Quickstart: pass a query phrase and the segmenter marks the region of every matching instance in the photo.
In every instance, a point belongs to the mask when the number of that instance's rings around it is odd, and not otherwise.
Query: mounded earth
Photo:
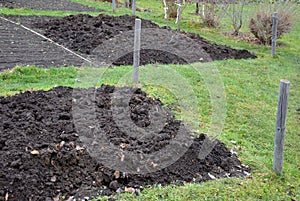
[[[108,167],[104,161],[92,156],[88,148],[90,145],[85,143],[82,137],[90,135],[91,129],[93,130],[93,136],[104,134],[109,143],[123,153],[132,153],[146,154],[158,152],[171,143],[178,134],[179,128],[182,124],[187,138],[192,136],[191,132],[180,121],[176,120],[171,112],[163,107],[159,100],[147,97],[145,93],[139,89],[129,88],[116,88],[112,86],[104,85],[97,89],[74,89],[67,87],[57,87],[47,91],[35,91],[22,93],[11,97],[0,97],[0,200],[4,201],[6,196],[10,201],[31,200],[53,200],[61,196],[78,198],[91,197],[98,195],[110,195],[132,187],[136,193],[149,185],[157,184],[166,185],[172,183],[182,184],[184,182],[200,182],[221,177],[243,177],[249,173],[250,169],[239,161],[237,157],[227,150],[224,144],[218,141],[211,152],[203,159],[199,159],[200,150],[204,143],[211,142],[205,134],[192,138],[192,144],[181,157],[168,167],[159,168],[160,164],[149,163],[149,168],[157,168],[157,171],[137,174],[122,172],[112,167]],[[138,128],[145,129],[151,125],[150,108],[157,108],[157,115],[166,115],[166,125],[158,132],[153,132],[148,136],[132,136],[120,129],[113,114],[112,95],[120,89],[131,94],[129,104],[130,119]],[[94,104],[94,112],[93,127],[85,121],[90,117],[88,112],[73,115],[74,106],[85,111]],[[122,105],[117,96],[118,108],[122,110]]]
[[[0,60],[0,71],[6,69],[12,68],[18,65],[26,66],[27,65],[33,65],[41,67],[52,67],[73,66],[77,66],[83,62],[83,60],[72,54],[64,49],[25,29],[16,24],[14,24],[1,18],[0,19]]]
[[[56,1],[50,0],[4,0],[0,0],[0,7],[17,8],[28,8],[38,10],[53,10],[74,11],[84,11],[99,12],[100,10],[90,7],[72,2],[69,0],[54,0]]]
[[[92,61],[94,65],[132,65],[133,61],[134,31],[135,18],[127,15],[118,17],[114,17],[102,14],[95,17],[88,15],[81,14],[79,15],[73,15],[62,18],[41,16],[39,17],[33,16],[29,17],[25,16],[4,16],[13,21],[18,22],[38,32],[75,52]],[[244,59],[255,58],[257,57],[246,50],[239,50],[221,45],[213,44],[203,38],[198,34],[183,32],[179,33],[166,27],[161,27],[147,20],[142,20],[141,41],[140,64],[143,65],[151,63],[174,64],[183,64],[199,62],[209,62],[214,60],[235,59]],[[73,55],[59,47],[31,33],[16,25],[9,25],[6,21],[3,25],[3,33],[7,39],[1,41],[3,47],[1,50],[4,56],[10,58],[9,62],[5,63],[6,60],[1,61],[1,66],[12,67],[17,64],[29,65],[34,64],[41,66],[59,66],[64,65],[83,66],[90,65],[83,60]],[[12,47],[17,44],[23,49],[20,51]],[[37,45],[33,47],[31,46],[36,43],[43,43],[41,48]],[[29,57],[25,53],[32,52]],[[23,45],[24,41],[29,43]],[[22,40],[25,36],[26,40]],[[52,51],[45,51],[48,49]]]
[[[44,35],[61,44],[73,50],[89,55],[94,55],[94,58],[101,59],[99,62],[112,63],[115,65],[131,65],[133,58],[133,49],[135,17],[127,15],[116,17],[101,14],[95,17],[88,15],[81,14],[79,15],[73,15],[62,18],[51,19],[46,22],[35,23],[34,27],[40,29]],[[160,27],[154,23],[148,20],[142,20],[141,41],[141,52],[140,63],[143,65],[150,63],[177,64],[182,64],[200,62],[206,62],[215,60],[232,59],[242,59],[255,58],[257,57],[246,50],[238,50],[222,45],[213,44],[203,38],[198,34],[183,32],[179,32],[172,30],[168,27]]]

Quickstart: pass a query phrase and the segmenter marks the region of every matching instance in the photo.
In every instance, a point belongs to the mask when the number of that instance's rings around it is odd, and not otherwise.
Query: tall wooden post
[[[278,13],[276,12],[275,11],[273,17],[272,32],[272,54],[271,52],[272,56],[273,57],[274,57],[276,53],[276,44],[277,34],[278,18]]]
[[[132,0],[132,14],[134,17],[136,10],[136,0]]]
[[[177,31],[179,32],[181,27],[180,26],[181,21],[180,23],[181,20],[181,6],[180,2],[181,4],[180,0],[177,0],[178,5],[177,16],[177,20],[178,26]]]
[[[164,6],[164,11],[165,15],[164,18],[165,18],[167,25],[168,23],[168,7],[166,1],[167,0],[163,0]]]
[[[115,12],[116,6],[116,0],[112,0],[112,11]]]
[[[141,19],[136,19],[135,22],[134,43],[134,47],[133,64],[133,68],[134,66],[133,73],[133,82],[134,84],[138,84],[139,77],[138,76],[139,67],[140,57],[140,42],[141,24]]]
[[[273,170],[278,174],[282,174],[283,159],[284,145],[284,140],[286,128],[286,120],[288,105],[288,98],[289,94],[290,82],[287,80],[281,80],[280,83],[280,88],[278,100],[277,120],[276,121],[276,132],[274,146],[274,151]]]

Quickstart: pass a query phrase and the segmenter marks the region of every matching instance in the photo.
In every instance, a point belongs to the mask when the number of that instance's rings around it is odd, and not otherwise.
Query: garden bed
[[[171,112],[164,108],[159,100],[147,97],[145,93],[138,89],[126,88],[120,88],[132,92],[130,107],[131,120],[141,128],[149,127],[149,108],[155,106],[161,114],[168,114],[167,123],[161,131],[156,133],[151,133],[150,138],[136,138],[128,135],[119,128],[112,116],[112,94],[117,88],[104,85],[98,89],[76,89],[80,96],[74,96],[74,89],[66,87],[57,87],[48,91],[39,91],[27,92],[5,98],[0,96],[0,200],[4,201],[7,196],[9,201],[30,200],[51,200],[59,196],[79,198],[87,197],[91,198],[97,195],[109,195],[129,189],[137,193],[145,187],[156,184],[166,185],[171,183],[180,184],[184,182],[199,182],[222,177],[243,177],[249,173],[250,169],[240,163],[236,156],[226,149],[225,145],[218,141],[213,150],[203,159],[198,158],[199,153],[207,137],[204,133],[193,139],[191,145],[179,159],[169,166],[152,172],[136,174],[123,172],[119,172],[115,169],[110,168],[102,161],[92,157],[81,137],[87,136],[91,129],[90,125],[82,123],[80,130],[76,129],[76,122],[83,122],[73,118],[88,118],[88,114],[77,116],[72,114],[72,108],[74,101],[86,107],[95,102],[95,121],[94,136],[98,135],[100,131],[104,131],[105,135],[109,142],[122,151],[137,152],[144,154],[158,152],[170,143],[176,137],[179,125],[183,123],[175,119]],[[193,136],[185,126],[186,138]],[[85,97],[96,97],[90,99]]]
[[[35,65],[41,67],[48,67],[73,66],[80,66],[83,60],[74,55],[60,47],[50,42],[23,28],[18,25],[11,23],[0,18],[0,38],[1,36],[0,45],[0,71],[4,69],[12,68],[18,65]]]
[[[134,35],[133,31],[135,18],[127,15],[118,17],[109,16],[102,14],[96,17],[81,14],[79,15],[73,15],[62,18],[52,17],[39,17],[7,16],[10,20],[16,21],[37,31],[56,42],[76,52],[78,52],[96,63],[102,63],[112,65],[132,65],[132,59],[133,41]],[[183,32],[179,33],[166,27],[161,27],[147,20],[142,20],[141,53],[140,63],[143,65],[151,63],[176,64],[183,64],[199,62],[209,62],[214,60],[255,58],[257,57],[246,50],[238,50],[222,45],[213,44],[203,38],[198,34]],[[81,62],[77,66],[85,65]]]
[[[81,12],[85,11],[95,12],[99,12],[102,11],[91,7],[90,7],[80,4],[75,3],[68,0],[54,0],[56,1],[50,0],[0,0],[0,7],[17,8],[28,8],[36,10],[52,10],[73,11],[77,11]]]

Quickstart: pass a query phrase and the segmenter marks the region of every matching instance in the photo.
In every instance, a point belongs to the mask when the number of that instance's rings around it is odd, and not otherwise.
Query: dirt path
[[[81,12],[84,11],[98,12],[102,11],[91,7],[90,7],[72,2],[68,0],[0,0],[0,7],[2,6],[12,8],[29,8],[37,10],[53,10],[74,11],[79,11]]]
[[[84,61],[71,53],[56,45],[17,25],[14,24],[0,18],[0,70],[9,68],[14,67],[17,65],[35,65],[43,67],[60,66],[68,66],[72,65],[77,66],[81,66]]]

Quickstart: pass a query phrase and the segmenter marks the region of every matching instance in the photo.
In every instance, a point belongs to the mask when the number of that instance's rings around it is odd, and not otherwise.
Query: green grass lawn
[[[128,194],[122,194],[114,196],[120,200],[237,200],[300,200],[300,148],[299,144],[300,140],[299,113],[300,101],[300,20],[296,21],[293,31],[278,40],[282,44],[278,48],[276,57],[272,58],[270,54],[270,47],[266,47],[247,43],[243,41],[227,37],[223,35],[224,30],[228,30],[228,21],[224,19],[227,24],[215,29],[209,29],[201,26],[200,18],[190,13],[194,12],[194,6],[190,5],[183,12],[182,29],[200,34],[211,41],[240,49],[244,48],[256,54],[258,58],[254,60],[235,60],[217,61],[203,65],[203,68],[213,67],[217,69],[223,82],[226,95],[227,112],[223,130],[219,137],[221,141],[225,142],[228,148],[236,150],[242,163],[250,166],[253,172],[249,177],[242,179],[220,179],[199,184],[192,184],[188,183],[182,186],[170,185],[166,187],[156,186],[143,190],[139,196]],[[80,87],[99,86],[104,83],[108,84],[123,85],[127,83],[119,81],[131,72],[132,67],[126,66],[108,69],[80,68],[68,67],[43,69],[35,67],[17,67],[11,70],[5,71],[0,74],[0,96],[12,95],[26,90],[49,89],[58,85]],[[170,65],[167,67],[184,78],[195,93],[200,109],[199,114],[184,113],[177,105],[179,100],[167,91],[160,87],[152,85],[144,85],[143,89],[153,96],[158,97],[177,114],[177,117],[189,122],[200,122],[199,128],[194,128],[199,132],[208,132],[211,121],[212,109],[206,80],[203,74],[198,74],[191,65]],[[287,123],[285,142],[283,174],[279,176],[272,171],[273,149],[279,85],[280,79],[286,79],[291,82]],[[138,0],[137,7],[143,8],[152,8],[152,13],[136,12],[139,17],[152,20],[161,25],[167,25],[163,18],[162,2],[157,0]],[[44,15],[63,16],[76,13],[68,13],[56,11],[38,11],[27,9],[10,9],[0,8],[0,14]],[[131,14],[130,10],[119,6],[114,14],[111,10],[111,5],[94,0],[71,0],[105,10],[112,15]],[[177,25],[173,21],[169,21],[168,25],[175,29]],[[247,11],[249,15],[254,12],[249,4]],[[147,71],[152,67],[146,66],[140,72]],[[241,30],[247,32],[247,23]],[[99,200],[106,200],[108,197],[99,197]],[[229,141],[236,141],[235,145]],[[98,13],[89,13],[95,15]]]

